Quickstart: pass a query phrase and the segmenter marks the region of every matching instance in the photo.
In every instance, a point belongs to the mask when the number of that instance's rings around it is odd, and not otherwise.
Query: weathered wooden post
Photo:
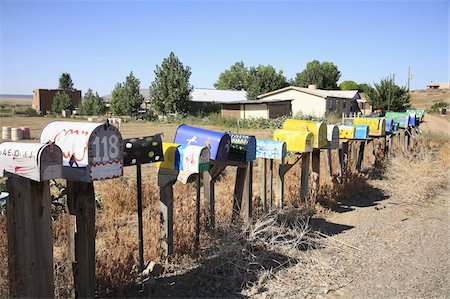
[[[273,161],[277,159],[282,166],[286,155],[286,144],[285,142],[269,140],[257,140],[256,145],[256,156],[259,160],[260,164],[259,183],[259,187],[260,197],[263,201],[263,211],[267,211],[267,200],[266,202],[267,194],[267,181],[266,179],[267,175],[266,162],[268,158],[270,162],[269,183],[269,205],[271,210],[273,203]],[[277,178],[283,179],[285,175],[279,176],[277,174]],[[283,186],[282,182],[278,182],[276,186]]]
[[[74,250],[68,254],[75,259],[72,262],[72,270],[74,274],[75,297],[95,297],[95,197],[93,181],[120,177],[123,173],[123,161],[122,138],[117,128],[107,123],[89,123],[56,121],[48,124],[43,129],[40,137],[41,143],[53,142],[61,148],[63,155],[62,177],[67,180],[67,203],[69,214],[76,217],[76,231],[68,231],[69,250]]]
[[[0,176],[7,176],[7,190],[9,194],[7,201],[8,268],[10,296],[15,297],[54,297],[53,265],[53,244],[51,224],[52,213],[49,180],[62,177],[62,152],[58,146],[51,144],[5,142],[0,144]]]
[[[144,264],[144,251],[143,230],[142,207],[142,184],[141,165],[144,164],[159,162],[164,160],[162,146],[161,134],[136,138],[124,139],[122,143],[123,147],[123,160],[124,166],[136,166],[137,201],[138,223],[138,239],[139,261],[138,266],[140,274],[142,273]]]
[[[355,138],[355,132],[356,130],[355,126],[345,125],[340,125],[339,128],[339,133],[340,133],[339,137],[341,141],[340,147],[338,152],[339,160],[339,177],[342,177],[346,171],[348,158],[348,152],[349,140],[351,140]]]
[[[200,215],[199,206],[200,205],[199,180],[202,172],[208,171],[210,163],[210,151],[208,147],[193,145],[181,145],[174,143],[163,143],[164,161],[157,164],[158,168],[158,185],[160,189],[160,244],[162,251],[161,256],[166,259],[173,255],[173,185],[177,180],[185,184],[196,181],[197,185],[196,200],[196,211],[195,226],[196,228],[195,241],[197,248],[199,244],[200,222],[199,224]]]
[[[332,155],[331,150],[338,150],[339,148],[339,135],[340,135],[339,131],[339,127],[336,125],[327,125],[327,138],[328,142],[327,149],[327,162],[328,166],[329,176],[333,175]]]

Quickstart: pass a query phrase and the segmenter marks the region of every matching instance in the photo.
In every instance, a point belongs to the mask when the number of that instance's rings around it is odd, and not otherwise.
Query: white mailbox
[[[76,181],[91,182],[97,180],[103,180],[122,176],[123,172],[123,159],[122,138],[120,133],[117,128],[109,124],[76,122],[55,121],[48,124],[43,128],[40,139],[41,143],[53,142],[61,148],[63,155],[63,162],[62,177],[66,179]]]
[[[53,144],[30,143],[8,142],[4,142],[0,144],[0,176],[7,176],[9,172],[38,182],[59,178],[62,176],[62,151],[57,145]]]

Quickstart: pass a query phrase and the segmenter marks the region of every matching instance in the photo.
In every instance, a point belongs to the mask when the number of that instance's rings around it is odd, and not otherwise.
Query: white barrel
[[[22,138],[22,130],[19,128],[12,128],[11,131],[11,140],[16,141],[21,140]]]
[[[2,129],[2,139],[5,140],[10,140],[11,138],[11,127],[9,126],[3,126]]]

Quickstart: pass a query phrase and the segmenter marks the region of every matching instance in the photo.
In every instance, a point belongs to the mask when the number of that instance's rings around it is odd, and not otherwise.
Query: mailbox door
[[[390,118],[386,118],[386,133],[391,133],[392,131],[393,120]]]
[[[339,126],[340,135],[340,139],[353,139],[354,137],[355,131],[355,127],[351,126]]]
[[[177,147],[178,154],[180,161],[178,164],[179,166],[178,170],[182,170],[194,173],[197,173],[209,170],[210,157],[209,148],[200,146],[190,145],[181,145]]]
[[[265,140],[257,140],[256,143],[256,157],[259,158],[276,159],[280,160],[284,158],[286,155],[286,143],[281,141]]]
[[[234,134],[230,134],[231,143],[228,160],[233,161],[241,162],[245,162],[252,161],[256,159],[256,140],[255,136],[245,135]]]
[[[174,139],[174,143],[181,144],[203,146],[207,146],[210,150],[211,160],[216,160],[225,161],[228,159],[228,155],[230,148],[231,143],[229,134],[222,133],[195,127],[184,125],[180,125],[177,130]]]
[[[369,126],[365,125],[356,125],[355,128],[355,132],[354,139],[367,139],[369,135]]]
[[[163,161],[163,152],[161,134],[156,135],[137,138],[125,139],[123,140],[124,160],[124,166],[127,166],[139,164],[155,163],[153,162]]]
[[[62,178],[62,166],[63,162],[61,149],[55,144],[50,144],[43,147],[40,152],[38,156],[38,163],[40,166],[40,173],[41,181],[45,181],[53,179]]]
[[[414,113],[409,113],[409,117],[408,122],[409,126],[415,126],[416,120],[416,114]]]

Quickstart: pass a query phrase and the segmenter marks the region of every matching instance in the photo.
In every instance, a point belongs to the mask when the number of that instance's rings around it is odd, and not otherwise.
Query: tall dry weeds
[[[9,297],[8,274],[8,247],[7,236],[6,217],[0,215],[0,298],[5,298]]]

